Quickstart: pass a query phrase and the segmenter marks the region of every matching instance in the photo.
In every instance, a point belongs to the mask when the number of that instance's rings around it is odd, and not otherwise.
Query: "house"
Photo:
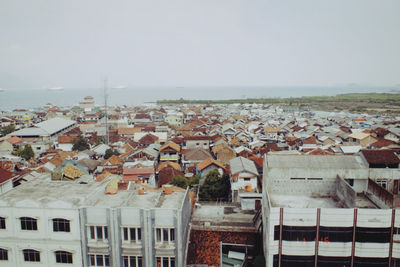
[[[143,160],[148,160],[155,161],[157,160],[159,155],[159,151],[160,145],[155,144],[153,145],[149,145],[148,147],[144,148],[140,148],[132,152],[128,155],[124,157],[125,161],[130,161]]]
[[[243,157],[237,157],[230,160],[229,165],[230,165],[231,179],[231,188],[233,196],[234,201],[237,201],[237,197],[239,192],[258,192],[258,178],[259,174],[256,166],[253,161]]]
[[[113,174],[122,174],[122,167],[124,162],[125,161],[118,156],[114,155],[113,154],[110,158],[104,161],[98,166],[97,171],[98,172],[102,172],[106,170],[107,171]]]
[[[211,137],[209,136],[185,136],[183,140],[184,140],[184,148],[187,149],[198,148],[209,149],[210,145]]]
[[[139,113],[137,114],[136,114],[133,120],[134,123],[137,124],[142,124],[151,123],[152,121],[152,119],[150,115],[145,113]]]
[[[14,146],[7,140],[3,140],[5,141],[0,142],[0,152],[12,152],[14,150]]]
[[[134,182],[140,184],[147,185],[151,187],[155,187],[156,185],[154,168],[124,168],[123,171],[123,178],[122,178],[124,182]]]
[[[159,151],[160,155],[160,161],[179,161],[180,159],[180,157],[181,147],[175,143],[171,141],[169,141],[169,142],[160,147]]]
[[[225,165],[229,163],[230,160],[236,157],[236,153],[235,152],[229,145],[222,143],[215,146],[213,146],[212,151],[216,157],[218,161]]]
[[[165,122],[172,126],[176,126],[178,127],[182,125],[183,123],[182,117],[174,115],[169,115],[164,118],[164,120]]]
[[[211,157],[201,162],[197,165],[197,170],[200,174],[202,179],[203,178],[206,177],[209,172],[215,169],[221,170],[225,170],[225,166],[223,164],[216,160],[215,160]]]
[[[376,139],[372,137],[369,133],[359,132],[355,132],[348,136],[349,140],[350,141],[355,142],[359,144],[363,147],[366,147],[377,141]]]
[[[157,142],[158,142],[159,139],[158,136],[155,135],[151,133],[147,133],[147,134],[143,136],[143,137],[138,140],[138,146],[141,147],[146,147]]]
[[[165,184],[167,184],[171,181],[174,176],[184,176],[184,175],[181,171],[180,165],[178,163],[174,162],[167,162],[169,161],[161,163],[157,168],[158,174],[158,183],[159,187],[161,187]]]
[[[57,141],[56,143],[55,141],[55,148],[64,151],[72,151],[73,145],[78,141],[78,137],[76,136],[58,136]]]
[[[211,157],[210,151],[202,148],[194,148],[192,149],[188,149],[182,150],[182,164],[185,171],[188,172],[195,173],[195,169],[193,169],[197,164]],[[190,171],[189,168],[193,168]]]
[[[117,134],[120,136],[124,137],[133,138],[135,133],[141,132],[141,128],[137,127],[133,127],[135,128],[118,128],[117,130]]]

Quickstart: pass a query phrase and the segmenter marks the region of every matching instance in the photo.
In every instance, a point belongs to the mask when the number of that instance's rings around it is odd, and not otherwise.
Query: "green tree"
[[[35,156],[32,148],[31,145],[28,144],[23,147],[25,148],[21,148],[17,150],[15,154],[20,157],[25,158],[23,159],[28,160]]]
[[[186,189],[188,185],[188,180],[187,178],[183,176],[178,175],[173,177],[169,184]]]
[[[200,174],[197,174],[193,176],[189,179],[188,184],[188,186],[193,187],[199,184],[201,178]]]
[[[200,200],[203,201],[229,200],[230,190],[230,182],[229,175],[225,174],[221,176],[217,170],[211,170],[206,177],[204,183],[200,188],[199,195]]]
[[[4,136],[14,131],[15,130],[15,126],[13,125],[7,125],[9,126],[5,126],[0,129],[0,135],[3,136]]]
[[[101,144],[105,144],[105,142],[104,138],[98,138],[97,140],[96,138],[95,145],[96,146],[97,146]]]
[[[77,139],[74,142],[72,149],[75,150],[81,151],[86,150],[90,148],[90,146],[87,139],[80,135],[79,135]]]
[[[106,150],[105,154],[104,159],[107,159],[114,155],[115,155],[119,156],[120,154],[118,151],[111,148],[110,148]]]

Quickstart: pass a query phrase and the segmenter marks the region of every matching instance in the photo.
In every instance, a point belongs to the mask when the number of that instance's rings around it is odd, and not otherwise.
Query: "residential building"
[[[49,175],[43,175],[0,196],[0,266],[14,267],[33,266],[106,266],[123,267],[142,266],[183,267],[191,209],[188,191],[175,188],[148,191],[133,187],[128,190],[118,190],[113,194],[105,194],[116,176],[111,176],[101,182],[94,182],[89,176],[76,181],[51,181]]]

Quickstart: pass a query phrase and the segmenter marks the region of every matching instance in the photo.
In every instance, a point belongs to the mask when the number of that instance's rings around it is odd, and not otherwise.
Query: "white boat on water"
[[[46,89],[49,89],[47,90],[54,91],[59,91],[64,89],[64,87],[51,87]]]
[[[113,89],[124,89],[128,87],[124,85],[118,85],[120,86],[115,86],[111,88]]]

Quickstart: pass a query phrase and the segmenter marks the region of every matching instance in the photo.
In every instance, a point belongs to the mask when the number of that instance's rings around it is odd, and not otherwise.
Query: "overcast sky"
[[[307,85],[333,85],[353,83],[375,85],[400,85],[400,0],[128,0],[124,1],[110,0],[0,0],[0,88],[43,87],[59,86],[68,87],[98,87],[103,77],[107,76],[111,85],[141,86],[182,86]]]

